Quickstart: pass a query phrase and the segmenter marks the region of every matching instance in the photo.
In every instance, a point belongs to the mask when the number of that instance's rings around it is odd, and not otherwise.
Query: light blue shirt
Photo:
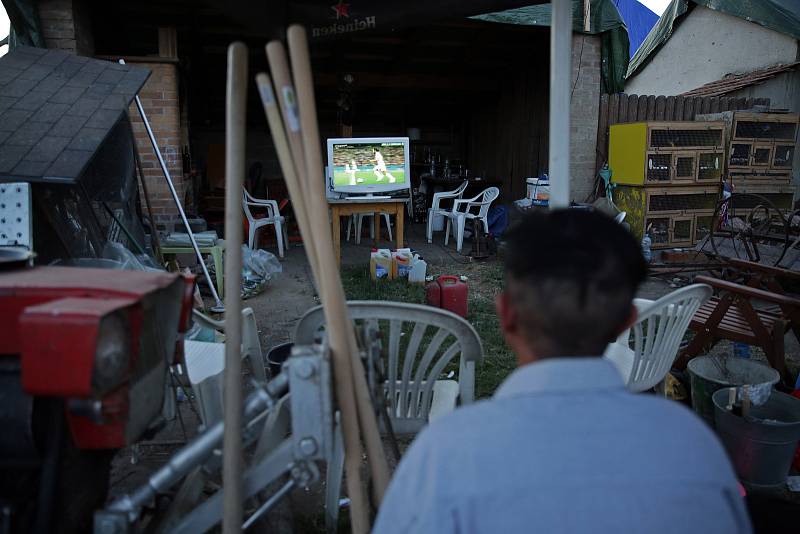
[[[465,406],[428,426],[408,449],[393,478],[375,524],[375,533],[573,533],[746,533],[752,530],[730,463],[717,439],[700,419],[680,404],[648,394],[629,394],[613,364],[600,358],[565,358],[547,360],[521,367],[507,378],[492,399]]]

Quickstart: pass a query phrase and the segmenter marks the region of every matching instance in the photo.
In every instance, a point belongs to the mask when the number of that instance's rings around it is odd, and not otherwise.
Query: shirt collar
[[[551,358],[525,365],[515,370],[500,386],[493,397],[500,398],[536,393],[575,392],[593,390],[621,389],[625,388],[621,375],[612,362],[600,357],[569,357],[567,358]]]

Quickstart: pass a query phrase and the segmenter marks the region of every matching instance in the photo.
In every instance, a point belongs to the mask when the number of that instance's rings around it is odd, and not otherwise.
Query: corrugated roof
[[[789,64],[783,64],[742,74],[729,74],[719,80],[713,81],[694,89],[684,93],[679,96],[722,96],[746,87],[754,85],[758,85],[780,74],[791,70],[800,65],[800,61]]]
[[[111,129],[120,119],[150,74],[148,69],[76,56],[60,50],[49,50],[31,47],[18,47],[0,59],[0,182],[25,180],[73,183],[80,176]]]

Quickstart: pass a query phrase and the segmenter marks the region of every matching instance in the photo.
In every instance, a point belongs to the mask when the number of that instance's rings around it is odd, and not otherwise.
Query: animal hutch
[[[727,127],[726,136],[729,140],[726,150],[726,157],[729,179],[735,193],[757,194],[769,200],[778,208],[785,211],[792,208],[794,192],[794,187],[791,183],[793,161],[795,153],[799,115],[795,114],[779,113],[763,113],[736,111],[728,111],[714,114],[697,115],[697,120],[718,122],[723,121]]]
[[[634,234],[641,239],[646,232],[651,236],[653,248],[691,246],[709,233],[714,210],[720,193],[723,173],[726,132],[725,122],[658,122],[653,121],[610,125],[609,148],[609,165],[612,171],[613,197],[615,204],[628,214],[627,219]]]

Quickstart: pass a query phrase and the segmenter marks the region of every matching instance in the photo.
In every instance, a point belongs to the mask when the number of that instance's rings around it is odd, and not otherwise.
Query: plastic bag
[[[265,288],[267,284],[274,276],[282,271],[282,267],[276,256],[262,249],[253,250],[246,245],[242,245],[242,298],[246,299],[262,292]]]
[[[152,271],[163,271],[163,269],[158,267],[148,255],[136,255],[121,244],[109,241],[105,245],[101,256],[105,259],[111,260],[119,263],[119,268],[129,270]]]

